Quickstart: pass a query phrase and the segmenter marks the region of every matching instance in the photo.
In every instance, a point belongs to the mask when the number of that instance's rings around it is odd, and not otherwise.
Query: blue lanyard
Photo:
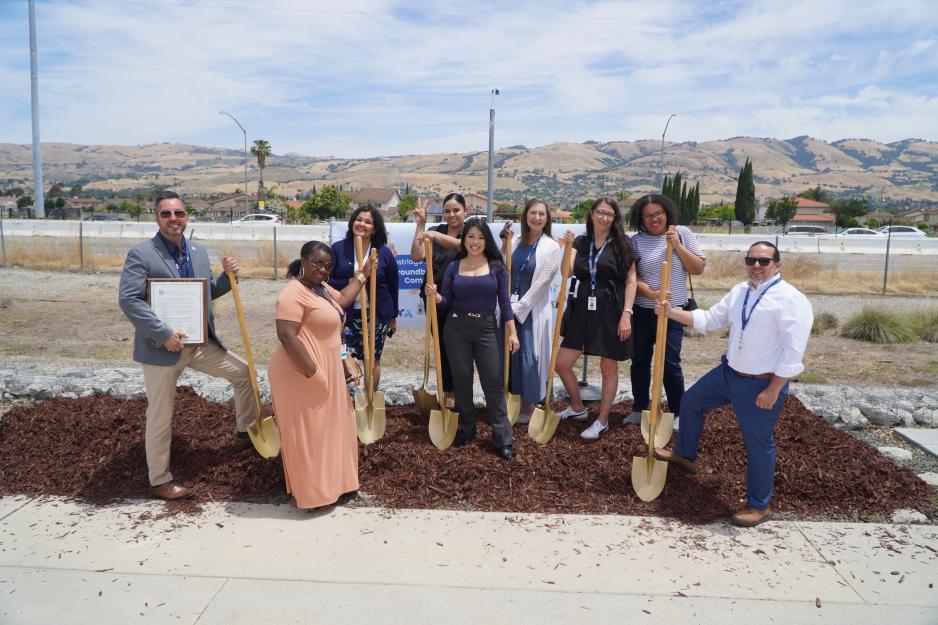
[[[516,287],[515,292],[518,293],[520,292],[520,282],[521,276],[525,270],[530,261],[534,256],[538,245],[541,238],[538,238],[522,265],[518,269],[519,283]]]
[[[779,276],[764,289],[755,300],[752,307],[749,311],[748,316],[746,311],[750,293],[750,289],[747,289],[743,304],[741,313],[742,331],[744,331],[754,311],[763,297],[768,291],[770,289],[781,281],[781,276]]]
[[[193,277],[193,273],[188,245],[185,242],[184,236],[181,245],[176,248],[180,253],[184,250],[184,257],[181,265],[179,255],[171,249],[171,243],[167,239],[163,238],[164,245],[173,261],[181,278],[189,278]]]
[[[313,287],[308,287],[313,293],[332,302],[337,311],[340,315],[341,322],[345,324],[346,313],[326,288],[320,285],[320,290],[318,290]]]
[[[589,240],[589,255],[588,259],[591,283],[591,293],[595,293],[595,290],[597,278],[597,268],[598,262],[605,248],[609,241],[609,235],[608,235],[594,258],[594,246],[592,236]]]

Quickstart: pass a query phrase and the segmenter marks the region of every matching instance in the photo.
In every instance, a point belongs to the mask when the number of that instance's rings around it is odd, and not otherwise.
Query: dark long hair
[[[466,220],[464,224],[460,250],[455,260],[459,260],[467,256],[466,241],[466,236],[471,228],[476,228],[482,233],[485,241],[484,253],[489,263],[491,269],[504,264],[501,254],[489,227],[485,221],[477,216]]]
[[[612,238],[618,267],[621,273],[626,274],[633,261],[634,255],[631,240],[625,234],[623,228],[623,221],[620,209],[614,198],[597,198],[591,206],[590,213],[586,221],[586,230],[592,242],[594,236],[592,214],[601,204],[605,204],[614,210],[615,216],[609,234]]]
[[[654,193],[642,196],[632,205],[630,213],[630,225],[633,230],[637,232],[645,232],[646,229],[644,225],[643,212],[644,207],[650,204],[655,204],[660,205],[665,213],[666,219],[666,228],[678,224],[677,212],[676,208],[672,200],[666,196]]]
[[[538,198],[531,198],[526,202],[520,218],[521,224],[521,238],[522,242],[526,241],[529,234],[530,229],[527,223],[527,215],[530,209],[535,205],[540,204],[544,206],[546,214],[546,221],[543,229],[543,233],[550,237],[552,236],[551,231],[552,217],[550,209],[545,201]]]
[[[387,232],[383,217],[376,207],[369,203],[354,210],[351,214],[348,223],[345,239],[350,240],[354,240],[353,225],[358,216],[364,212],[369,212],[373,220],[373,233],[371,237],[371,245],[376,249],[387,244],[388,240]]]
[[[464,197],[461,193],[452,192],[445,196],[440,206],[445,206],[445,204],[451,200],[454,200],[462,206],[464,212],[468,212],[467,205]]]
[[[287,268],[286,273],[287,277],[299,277],[301,268],[301,259],[306,258],[317,251],[322,251],[331,255],[331,249],[326,243],[314,240],[305,243],[301,248],[300,253],[300,257],[290,262]]]

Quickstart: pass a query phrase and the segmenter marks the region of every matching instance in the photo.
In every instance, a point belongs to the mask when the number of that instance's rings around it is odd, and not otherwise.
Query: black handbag
[[[691,276],[688,272],[687,277],[689,287],[690,295],[688,298],[686,303],[682,307],[683,310],[688,311],[692,311],[697,309],[698,307],[695,297]],[[679,239],[683,246],[683,241],[679,234]]]

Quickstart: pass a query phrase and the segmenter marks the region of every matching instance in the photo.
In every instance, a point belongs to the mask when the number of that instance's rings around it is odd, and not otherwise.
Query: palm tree
[[[260,172],[258,191],[258,201],[266,200],[266,193],[263,181],[263,171],[267,157],[271,155],[271,150],[269,142],[265,140],[255,140],[253,145],[250,149],[251,154],[256,157]]]

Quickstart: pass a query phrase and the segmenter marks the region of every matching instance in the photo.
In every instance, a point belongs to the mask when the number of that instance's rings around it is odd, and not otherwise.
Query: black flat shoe
[[[470,438],[463,437],[462,435],[457,434],[457,435],[453,442],[452,446],[457,448],[466,446],[471,442]]]
[[[507,445],[497,449],[497,455],[504,460],[512,460],[514,456],[513,449],[511,445]]]

